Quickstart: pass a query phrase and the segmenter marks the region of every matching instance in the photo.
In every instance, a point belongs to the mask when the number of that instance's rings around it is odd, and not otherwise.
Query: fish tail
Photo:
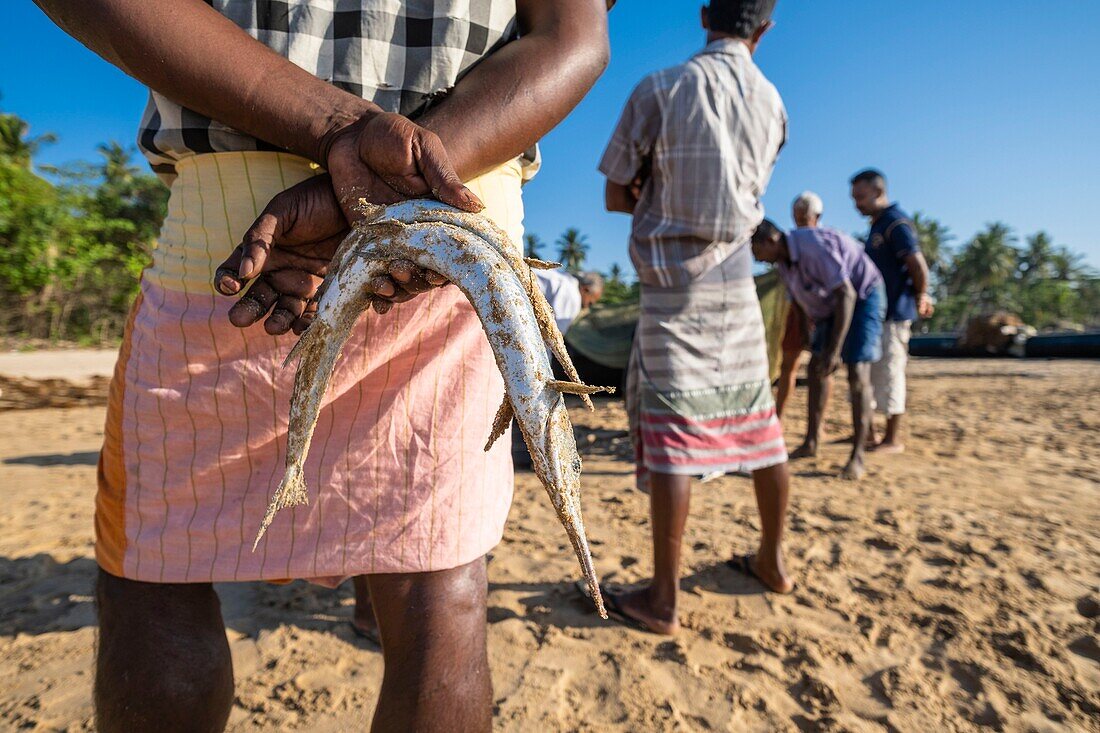
[[[279,510],[288,507],[308,504],[308,495],[302,467],[294,465],[289,467],[281,483],[272,498],[252,548],[254,553],[259,542]]]

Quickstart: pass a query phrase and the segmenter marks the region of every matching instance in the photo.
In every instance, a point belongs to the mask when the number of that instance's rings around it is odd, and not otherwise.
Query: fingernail
[[[253,259],[246,257],[242,259],[239,270],[239,276],[246,279],[251,277],[254,267]]]
[[[463,198],[468,205],[476,211],[480,211],[484,210],[485,206],[475,194],[471,190],[466,187],[463,187]]]

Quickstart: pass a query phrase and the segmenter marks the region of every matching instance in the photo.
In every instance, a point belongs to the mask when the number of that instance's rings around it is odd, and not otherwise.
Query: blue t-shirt
[[[886,319],[893,321],[912,321],[917,319],[917,306],[912,280],[905,261],[908,256],[919,251],[919,244],[915,227],[912,221],[895,203],[890,205],[873,221],[866,247],[866,251],[882,274],[887,296],[887,308]]]

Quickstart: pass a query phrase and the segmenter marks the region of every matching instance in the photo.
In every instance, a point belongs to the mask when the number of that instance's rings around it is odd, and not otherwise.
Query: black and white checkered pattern
[[[249,34],[300,67],[346,91],[376,103],[385,110],[415,117],[433,96],[447,92],[471,66],[517,36],[514,0],[205,0]],[[272,150],[277,148],[183,107],[155,92],[151,92],[137,142],[156,172],[172,177],[176,160],[189,154],[245,150]]]

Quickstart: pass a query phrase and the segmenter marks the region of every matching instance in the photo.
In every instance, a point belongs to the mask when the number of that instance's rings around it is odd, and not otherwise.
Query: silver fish
[[[355,227],[339,248],[324,284],[315,319],[285,360],[300,359],[294,382],[288,432],[286,474],[273,496],[254,544],[253,550],[281,508],[309,503],[303,468],[322,403],[338,357],[359,315],[371,305],[368,284],[394,260],[403,259],[444,275],[464,293],[478,315],[504,380],[506,393],[484,450],[488,450],[515,417],[531,454],[533,469],[541,480],[579,560],[589,591],[601,616],[607,618],[582,519],[580,500],[581,462],[562,394],[575,393],[588,400],[588,395],[605,389],[580,383],[549,308],[531,273],[531,268],[552,264],[525,260],[514,251],[507,235],[484,217],[428,200],[415,200],[387,207],[365,206],[366,219]],[[545,346],[549,345],[572,381],[555,380]]]

